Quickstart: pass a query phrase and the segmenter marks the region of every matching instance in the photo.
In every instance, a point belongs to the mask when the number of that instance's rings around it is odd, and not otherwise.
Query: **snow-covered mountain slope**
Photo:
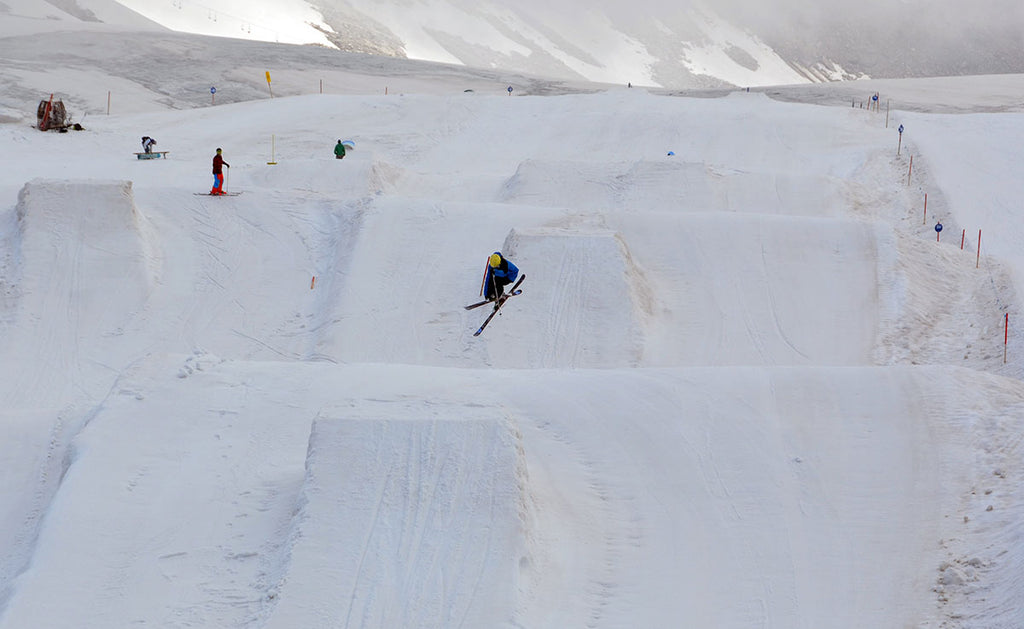
[[[1021,524],[1024,520],[1024,337],[1019,332],[1024,233],[1017,208],[1024,186],[1016,171],[1024,141],[1024,77],[803,85],[798,87],[675,94],[515,76],[496,71],[94,22],[61,12],[15,19],[26,31],[0,39],[4,116],[0,128],[0,447],[0,629],[156,626],[261,629],[304,627],[772,627],[1004,629],[1023,627]],[[528,278],[481,337],[472,336],[486,312],[461,307],[478,298],[485,259],[500,248]],[[41,133],[31,125],[41,94],[61,93],[84,129]],[[209,197],[211,157],[223,149],[231,197]],[[156,137],[167,159],[135,160],[143,134]],[[892,111],[856,106],[877,89]],[[343,161],[331,153],[337,138],[356,143]]]
[[[935,76],[1024,71],[1023,10],[1017,5],[1002,2],[973,7],[958,21],[937,18],[955,13],[915,1],[897,4],[877,2],[829,5],[793,1],[752,6],[739,2],[694,2],[668,5],[651,2],[617,4],[609,2],[510,3],[479,0],[226,0],[212,4],[197,0],[117,0],[126,6],[172,29],[212,35],[332,46],[341,50],[398,56],[563,79],[680,88],[775,85],[871,77]],[[84,6],[95,0],[76,0]]]
[[[0,5],[0,36],[13,36],[65,30],[92,30],[98,28],[108,30],[112,26],[122,30],[163,30],[158,24],[127,8],[115,0],[4,0]]]

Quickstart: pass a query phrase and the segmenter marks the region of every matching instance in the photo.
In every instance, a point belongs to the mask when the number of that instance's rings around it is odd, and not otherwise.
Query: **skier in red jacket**
[[[223,195],[224,192],[222,188],[223,180],[223,173],[222,168],[225,167],[230,168],[229,164],[222,159],[222,148],[216,148],[216,154],[213,159],[212,170],[214,177],[214,185],[210,192],[211,195]]]

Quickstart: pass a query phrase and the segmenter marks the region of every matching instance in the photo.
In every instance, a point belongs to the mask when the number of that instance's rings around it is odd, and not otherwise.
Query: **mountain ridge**
[[[432,61],[574,81],[632,84],[673,89],[695,89],[730,86],[749,87],[870,78],[907,78],[1024,72],[1024,32],[1019,27],[1024,9],[1001,1],[960,16],[938,15],[919,2],[906,2],[895,8],[879,3],[830,11],[823,5],[794,1],[781,5],[750,7],[741,2],[716,3],[714,8],[699,2],[668,8],[642,2],[631,11],[610,3],[553,6],[525,3],[509,6],[495,2],[367,0],[225,0],[213,8],[196,0],[117,0],[123,6],[171,30],[284,43],[315,44],[346,51]],[[114,0],[62,0],[52,3],[80,13]]]

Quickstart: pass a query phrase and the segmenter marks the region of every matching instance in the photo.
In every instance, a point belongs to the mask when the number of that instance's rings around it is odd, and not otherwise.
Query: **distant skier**
[[[339,139],[334,149],[334,153],[337,159],[343,159],[346,154],[346,149],[342,141]]]
[[[144,153],[148,154],[152,153],[152,148],[157,142],[152,138],[148,136],[143,136],[141,140]]]
[[[485,299],[496,302],[494,307],[495,311],[500,304],[499,300],[503,295],[505,286],[515,281],[519,273],[519,269],[510,261],[503,257],[501,253],[496,251],[489,257],[484,279],[484,295]]]
[[[214,178],[214,185],[210,192],[211,195],[221,195],[225,194],[222,188],[223,182],[223,173],[222,168],[225,167],[230,168],[229,164],[222,159],[222,148],[216,148],[216,154],[213,159],[212,167],[212,171]]]

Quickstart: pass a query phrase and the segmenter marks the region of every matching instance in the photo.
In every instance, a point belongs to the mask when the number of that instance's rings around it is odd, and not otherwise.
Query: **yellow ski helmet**
[[[496,252],[489,257],[489,267],[496,268],[500,266],[502,259],[500,253]]]

